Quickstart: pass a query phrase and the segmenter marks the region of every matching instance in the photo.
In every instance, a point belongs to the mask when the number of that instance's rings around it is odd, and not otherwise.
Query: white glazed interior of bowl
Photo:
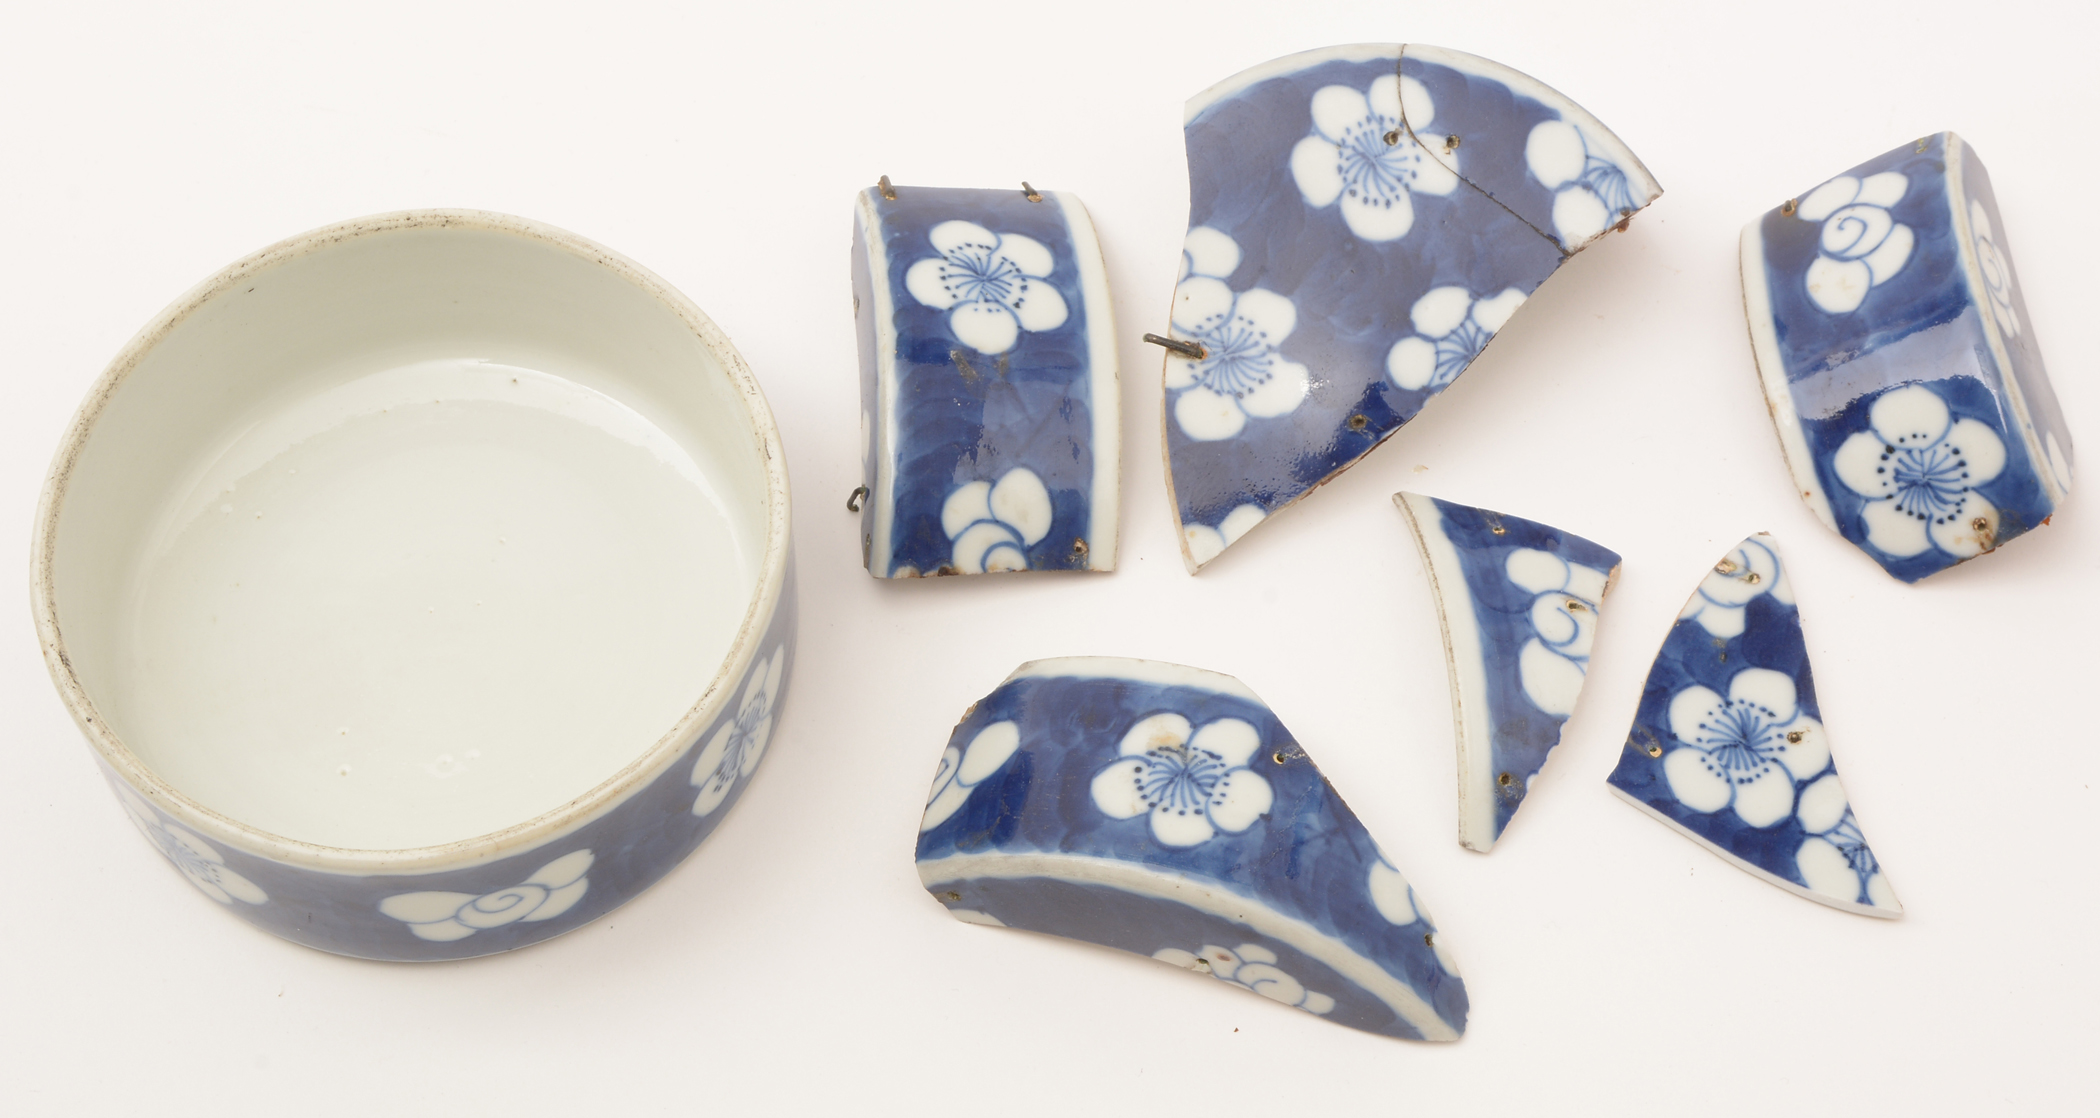
[[[50,553],[54,611],[71,667],[110,729],[154,774],[204,807],[263,832],[314,845],[372,851],[438,846],[514,826],[584,795],[642,755],[687,715],[734,648],[767,556],[768,477],[749,407],[718,357],[661,298],[571,243],[469,221],[384,228],[315,245],[252,273],[182,315],[106,398],[67,476]]]

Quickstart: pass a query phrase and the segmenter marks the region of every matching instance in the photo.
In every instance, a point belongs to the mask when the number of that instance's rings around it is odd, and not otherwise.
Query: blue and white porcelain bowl
[[[784,454],[763,394],[733,346],[692,303],[645,269],[580,237],[524,219],[470,211],[416,211],[353,221],[298,236],[232,265],[178,300],[126,346],[95,386],[60,446],[39,510],[32,555],[34,620],[55,682],[131,822],[203,895],[266,931],[327,951],[388,961],[462,958],[520,947],[573,929],[635,896],[696,849],[739,798],[767,747],[794,659],[795,605]]]

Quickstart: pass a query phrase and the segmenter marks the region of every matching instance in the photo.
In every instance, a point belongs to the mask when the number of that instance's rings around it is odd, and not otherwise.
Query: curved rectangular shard
[[[1621,798],[1748,872],[1795,894],[1851,913],[1894,918],[1903,911],[1849,804],[1822,724],[1797,607],[1785,568],[1769,534],[1745,539],[1718,562],[1685,606],[1652,666],[1620,762],[1607,781]]]
[[[964,921],[1029,929],[1146,955],[1203,973],[1343,1025],[1397,1038],[1445,1041],[1462,1035],[1469,1007],[1464,985],[1416,894],[1267,706],[1238,680],[1217,673],[1151,661],[1084,656],[1027,663],[968,712],[951,737],[929,794],[916,852],[919,875],[930,893]]]
[[[1537,522],[1411,493],[1393,495],[1422,551],[1441,623],[1451,684],[1458,757],[1459,841],[1469,849],[1488,853],[1529,793],[1531,783],[1559,741],[1583,689],[1603,599],[1618,576],[1620,555],[1586,539]]]
[[[1065,192],[891,186],[886,180],[858,195],[851,262],[861,373],[865,504],[860,504],[864,566],[877,578],[896,578],[1027,570],[1114,570],[1118,531],[1120,423],[1114,332],[1105,272],[1092,225],[1080,200]]]
[[[2034,336],[1988,176],[1971,147],[1950,131],[1903,145],[1789,200],[1745,227],[1740,242],[1745,312],[1760,379],[1795,486],[1819,518],[1900,580],[1913,582],[1989,551],[2045,522],[2068,495],[2072,469],[2072,442]]]
[[[1193,573],[1266,518],[1347,468],[1414,416],[1470,364],[1529,296],[1565,259],[1654,200],[1662,190],[1622,142],[1573,102],[1534,79],[1474,56],[1419,45],[1357,44],[1282,57],[1227,79],[1188,101],[1184,120],[1192,204],[1169,332],[1201,355],[1167,354],[1164,377],[1166,461],[1186,564]]]

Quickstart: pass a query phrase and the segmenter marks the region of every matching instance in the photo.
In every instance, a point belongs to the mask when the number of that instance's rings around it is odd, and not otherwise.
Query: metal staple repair
[[[1202,360],[1207,358],[1207,350],[1198,343],[1165,337],[1151,333],[1145,333],[1142,341],[1160,346],[1193,360]]]

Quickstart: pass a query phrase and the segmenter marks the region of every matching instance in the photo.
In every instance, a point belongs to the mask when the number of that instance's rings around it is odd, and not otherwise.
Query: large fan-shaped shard
[[[1199,358],[1169,352],[1165,371],[1167,464],[1187,563],[1194,572],[1259,522],[1346,468],[1406,422],[1459,375],[1562,260],[1657,198],[1662,190],[1624,144],[1579,106],[1542,83],[1484,59],[1431,47],[1372,44],[1328,48],[1275,60],[1223,81],[1187,103],[1185,130],[1191,190],[1190,226],[1171,314],[1172,336],[1200,347]]]
[[[1706,576],[1672,628],[1651,670],[1620,763],[1608,781],[1619,796],[1753,874],[1794,893],[1850,912],[1883,917],[1900,916],[1901,906],[1866,841],[1840,781],[1817,704],[1800,620],[1787,574],[1770,537],[1761,533],[1738,544]]]
[[[1027,663],[967,713],[951,738],[929,795],[917,850],[919,874],[928,890],[963,921],[1030,929],[1142,954],[1197,971],[1352,1028],[1408,1039],[1454,1040],[1463,1030],[1469,1006],[1463,983],[1414,892],[1273,713],[1238,680],[1212,672],[1149,661],[1086,657]]]
[[[1443,632],[1453,696],[1453,718],[1458,747],[1459,839],[1469,849],[1488,852],[1522,803],[1575,708],[1583,686],[1603,600],[1619,569],[1619,554],[1579,536],[1540,523],[1411,493],[1393,497],[1413,529],[1427,566]]]

